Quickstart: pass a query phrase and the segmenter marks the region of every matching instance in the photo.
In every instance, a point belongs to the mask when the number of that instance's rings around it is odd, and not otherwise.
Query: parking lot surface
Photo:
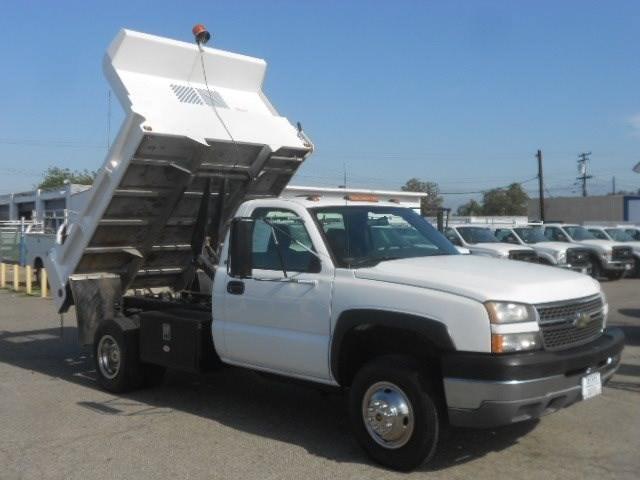
[[[636,479],[640,477],[640,279],[603,283],[611,308],[609,323],[623,328],[628,339],[619,371],[601,395],[539,420],[488,431],[453,430],[445,440],[435,462],[409,475],[387,471],[371,463],[350,436],[344,399],[339,395],[275,381],[251,372],[229,368],[205,377],[171,372],[163,386],[117,397],[98,389],[89,351],[77,345],[74,314],[66,314],[63,327],[51,301],[0,291],[0,479],[205,479],[364,479],[373,478],[486,479],[506,478],[529,479]]]

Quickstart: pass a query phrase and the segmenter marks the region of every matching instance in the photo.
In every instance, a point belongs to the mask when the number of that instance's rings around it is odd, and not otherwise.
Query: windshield
[[[491,231],[491,230],[487,228],[469,227],[457,227],[457,230],[466,242],[470,244],[483,243],[498,243],[499,241]]]
[[[410,209],[398,207],[352,206],[336,206],[311,209],[312,214],[320,225],[332,255],[340,267],[354,268],[374,265],[382,261],[408,258],[459,254],[454,246],[425,220]]]
[[[620,229],[610,228],[612,229],[606,229],[606,231],[614,241],[625,242],[634,241],[633,237],[626,233],[624,230]]]
[[[541,242],[548,242],[549,240],[544,234],[541,228],[515,228],[514,230],[517,234],[525,243],[529,244],[533,244]]]
[[[584,228],[580,226],[565,226],[564,229],[572,239],[577,241],[584,240],[590,240],[596,238],[591,233]]]
[[[630,229],[626,229],[625,232],[626,233],[633,239],[636,240],[640,240],[640,230]]]

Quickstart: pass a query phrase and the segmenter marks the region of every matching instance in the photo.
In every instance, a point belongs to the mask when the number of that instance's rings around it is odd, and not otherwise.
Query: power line
[[[507,188],[514,184],[521,185],[538,179],[538,175],[535,176],[520,182],[513,182],[507,185],[485,189],[484,190],[464,192],[438,192],[442,195],[459,195],[478,194],[482,194],[492,190],[498,190]]]
[[[578,170],[581,174],[576,178],[582,182],[582,196],[585,197],[587,196],[587,189],[586,185],[587,180],[593,178],[593,176],[588,174],[588,167],[589,157],[591,154],[591,152],[583,152],[578,155],[579,159],[577,162],[578,164]]]

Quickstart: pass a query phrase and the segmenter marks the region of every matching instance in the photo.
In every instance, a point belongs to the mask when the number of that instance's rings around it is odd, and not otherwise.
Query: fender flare
[[[422,339],[429,342],[441,351],[452,351],[456,349],[445,323],[422,316],[398,312],[373,309],[350,309],[342,312],[336,323],[331,340],[330,351],[330,364],[331,372],[335,380],[341,383],[340,376],[340,360],[343,352],[344,340],[347,334],[355,329],[365,329],[378,326],[393,328],[410,332]]]

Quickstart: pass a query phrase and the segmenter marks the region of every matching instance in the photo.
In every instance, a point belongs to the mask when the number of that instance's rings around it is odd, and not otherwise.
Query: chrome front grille
[[[612,252],[612,260],[616,261],[620,261],[629,260],[633,258],[633,253],[632,248],[624,246],[618,247],[613,247]]]
[[[532,262],[537,262],[538,260],[537,254],[533,251],[529,250],[509,250],[509,258],[513,260],[525,261]]]
[[[535,305],[538,313],[543,342],[546,350],[559,350],[569,348],[587,343],[600,335],[604,326],[604,315],[602,298],[598,295],[581,299]]]
[[[577,266],[582,266],[588,264],[590,252],[588,250],[579,248],[568,248],[566,254],[566,260],[567,264]]]

